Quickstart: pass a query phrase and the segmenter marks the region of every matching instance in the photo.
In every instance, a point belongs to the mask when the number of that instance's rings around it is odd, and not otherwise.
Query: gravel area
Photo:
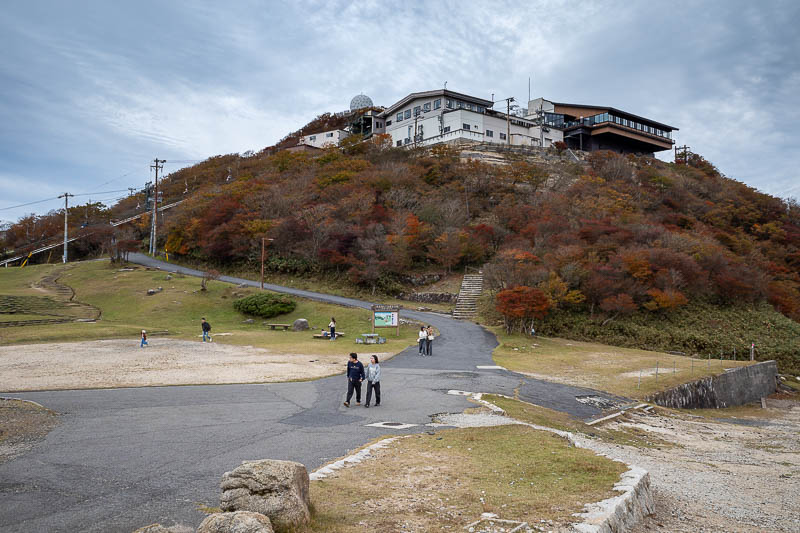
[[[634,529],[634,533],[657,531],[680,532],[800,532],[800,402],[769,399],[770,407],[760,425],[745,425],[683,416],[629,414],[626,421],[611,423],[607,426],[626,425],[650,432],[664,440],[676,443],[676,447],[650,448],[637,448],[599,444],[602,451],[611,457],[630,462],[648,470],[655,493],[657,512]]]
[[[252,383],[273,382],[316,378],[344,372],[347,359],[340,355],[278,354],[266,349],[213,342],[207,343],[161,338],[150,338],[148,346],[142,348],[137,340],[104,340],[80,342],[6,346],[0,347],[0,392],[22,391],[200,384]]]

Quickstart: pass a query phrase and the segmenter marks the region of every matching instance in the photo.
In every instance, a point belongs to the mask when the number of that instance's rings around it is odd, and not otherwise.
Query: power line
[[[8,207],[0,208],[0,211],[13,209],[37,204],[55,200],[56,200],[62,197],[61,196],[55,197],[37,201],[27,203]]]

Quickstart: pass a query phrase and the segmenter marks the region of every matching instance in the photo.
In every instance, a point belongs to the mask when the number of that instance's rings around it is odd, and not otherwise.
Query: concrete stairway
[[[459,319],[469,319],[474,317],[477,312],[477,301],[482,292],[483,282],[483,274],[480,272],[476,274],[465,274],[463,278],[453,314],[454,318]]]

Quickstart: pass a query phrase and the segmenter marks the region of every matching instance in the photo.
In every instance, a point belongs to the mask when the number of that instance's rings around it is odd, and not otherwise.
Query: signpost
[[[392,327],[396,328],[396,336],[399,336],[399,329],[400,325],[399,318],[399,314],[400,306],[384,305],[373,305],[371,308],[373,312],[372,331],[374,334],[376,328],[387,328]]]

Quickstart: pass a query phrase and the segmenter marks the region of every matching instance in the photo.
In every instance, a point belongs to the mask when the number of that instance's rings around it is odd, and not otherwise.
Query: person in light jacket
[[[421,326],[420,331],[418,336],[419,350],[419,355],[424,356],[426,352],[427,331],[424,326]]]
[[[330,323],[329,322],[330,334],[330,340],[335,342],[336,338],[335,330],[336,328],[336,323],[335,318],[332,317]]]
[[[377,355],[371,355],[370,362],[366,370],[367,387],[365,407],[370,407],[370,403],[373,389],[374,389],[376,402],[375,401],[375,406],[380,406],[380,388],[381,370]]]
[[[426,332],[425,349],[427,355],[432,357],[432,346],[434,338],[434,331],[431,325],[428,325]]]

